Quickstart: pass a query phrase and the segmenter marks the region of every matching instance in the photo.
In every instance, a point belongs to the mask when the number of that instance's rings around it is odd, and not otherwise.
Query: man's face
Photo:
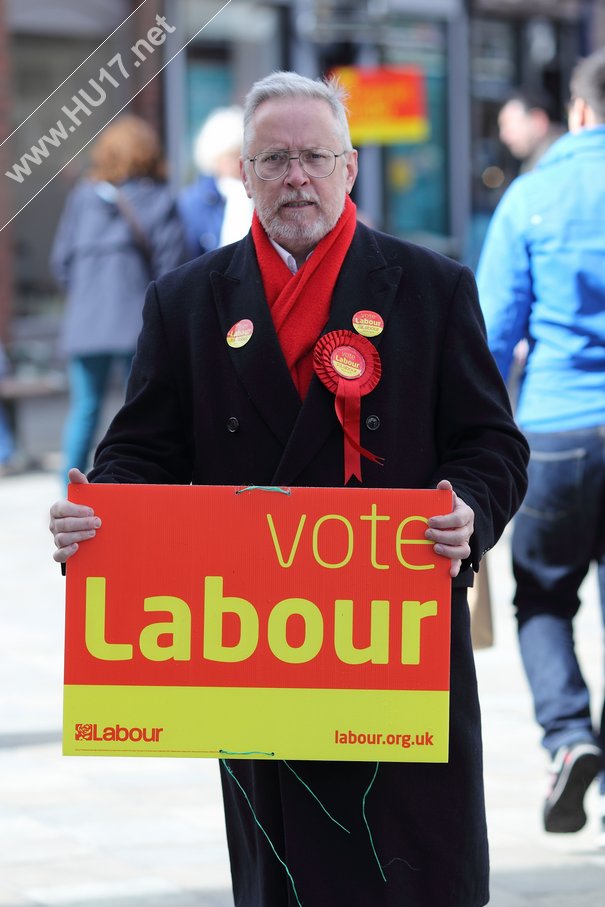
[[[501,142],[508,147],[513,156],[520,160],[528,158],[536,149],[548,130],[548,118],[545,112],[538,109],[527,110],[522,102],[515,99],[506,103],[500,112],[498,119],[499,135]]]
[[[335,225],[343,210],[346,194],[350,192],[357,174],[357,151],[351,151],[336,159],[335,171],[327,178],[310,177],[302,169],[299,161],[292,160],[286,173],[279,179],[268,181],[256,177],[252,163],[243,160],[241,170],[247,194],[253,201],[261,223],[270,237],[287,250],[298,260],[302,260]],[[252,120],[245,157],[252,158],[258,153],[266,151],[288,150],[293,156],[302,150],[313,148],[326,148],[338,154],[344,150],[344,141],[338,130],[338,124],[327,102],[319,99],[283,99],[270,99],[259,105]]]

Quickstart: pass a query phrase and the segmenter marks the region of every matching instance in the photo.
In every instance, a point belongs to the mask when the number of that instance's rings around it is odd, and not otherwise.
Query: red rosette
[[[320,338],[314,349],[314,370],[327,389],[335,395],[335,410],[344,434],[344,485],[353,474],[361,481],[360,455],[382,466],[384,460],[360,446],[360,399],[375,388],[381,378],[381,361],[377,350],[367,338],[348,330],[337,330],[329,333]]]

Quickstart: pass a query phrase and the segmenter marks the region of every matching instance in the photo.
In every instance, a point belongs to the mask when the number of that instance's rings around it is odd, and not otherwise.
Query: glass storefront
[[[557,18],[544,8],[540,19],[517,6],[514,16],[493,4],[478,6],[457,0],[389,0],[382,3],[352,2],[319,3],[308,0],[235,0],[206,27],[201,28],[220,5],[212,0],[164,0],[165,16],[187,36],[198,35],[170,63],[161,75],[166,143],[176,189],[194,178],[191,156],[192,140],[207,114],[215,107],[241,102],[252,81],[278,68],[293,68],[315,77],[337,66],[413,67],[422,73],[428,129],[423,137],[393,142],[360,143],[361,167],[355,198],[374,226],[472,261],[478,252],[484,228],[505,186],[514,177],[518,166],[497,140],[497,111],[505,96],[517,85],[531,86],[537,81],[557,93],[563,111],[568,74],[581,48],[581,27],[577,17]],[[70,12],[78,0],[57,0],[53,30],[44,16],[45,0],[35,0],[41,11],[38,24],[17,15],[18,0],[10,0],[17,29],[9,24],[14,87],[12,117],[16,126],[108,35],[107,15],[118,21],[127,4],[121,0],[97,0],[86,8],[89,28],[97,10],[96,28],[85,32],[81,16],[71,16],[82,28],[70,32]],[[85,161],[81,154],[15,220],[16,314],[27,315],[57,306],[57,295],[47,269],[48,252],[65,195]]]
[[[477,16],[471,21],[470,40],[471,78],[470,82],[472,139],[471,172],[471,211],[464,254],[465,261],[472,267],[476,266],[485,232],[492,214],[505,190],[519,173],[520,161],[516,160],[498,139],[498,114],[502,105],[512,93],[518,90],[533,92],[549,97],[562,127],[565,123],[569,76],[576,61],[581,54],[581,28],[577,18],[513,17]]]
[[[397,24],[398,41],[396,46],[385,48],[385,62],[392,65],[409,64],[419,67],[424,76],[427,113],[429,129],[427,138],[422,141],[385,147],[385,230],[407,238],[438,239],[449,234],[448,151],[447,116],[448,88],[446,57],[446,24],[426,21]]]

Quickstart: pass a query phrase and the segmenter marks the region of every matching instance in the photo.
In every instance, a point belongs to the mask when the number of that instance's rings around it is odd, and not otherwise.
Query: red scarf
[[[356,225],[356,207],[347,195],[344,209],[334,228],[318,243],[310,257],[294,276],[270,241],[255,212],[252,221],[252,235],[263,282],[265,293],[279,341],[293,381],[302,400],[306,396],[313,373],[313,349],[328,319],[334,286],[353,237]]]

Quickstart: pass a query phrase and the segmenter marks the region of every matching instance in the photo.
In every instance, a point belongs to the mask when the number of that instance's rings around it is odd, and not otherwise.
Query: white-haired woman
[[[200,175],[197,181],[183,190],[178,200],[179,210],[186,234],[189,258],[193,258],[203,253],[241,239],[249,230],[252,214],[252,205],[247,196],[240,178],[239,162],[243,138],[243,111],[237,106],[215,109],[205,121],[197,136],[194,146],[194,161]]]

